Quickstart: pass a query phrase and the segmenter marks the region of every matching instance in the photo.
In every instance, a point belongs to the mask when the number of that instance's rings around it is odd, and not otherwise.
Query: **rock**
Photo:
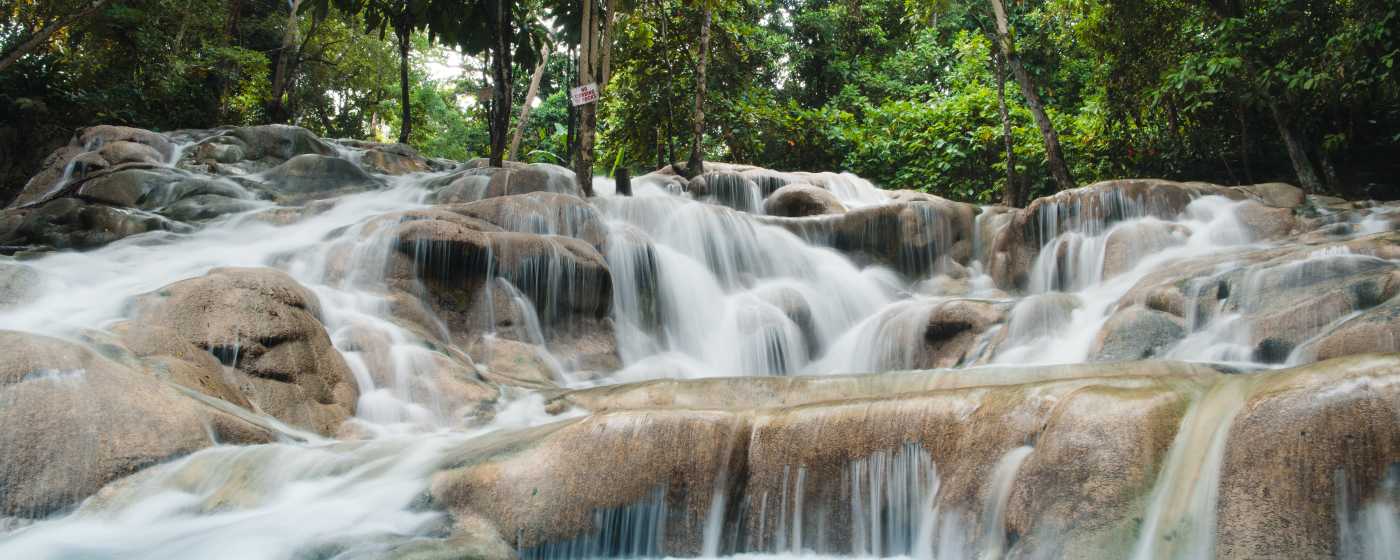
[[[1293,209],[1267,206],[1253,201],[1245,201],[1236,210],[1236,216],[1250,233],[1252,240],[1270,240],[1279,239],[1289,236],[1296,227],[1296,220]]]
[[[744,212],[756,213],[760,210],[762,202],[762,193],[759,186],[752,180],[736,172],[730,171],[709,171],[707,163],[707,172],[690,180],[685,190],[698,200],[709,201]]]
[[[1306,201],[1305,193],[1301,188],[1285,183],[1265,183],[1253,185],[1236,187],[1237,189],[1245,192],[1265,205],[1275,208],[1293,209],[1302,206]]]
[[[70,508],[111,481],[148,466],[218,444],[253,444],[274,441],[274,434],[197,401],[152,375],[126,367],[82,346],[46,337],[0,331],[0,382],[0,442],[0,515],[37,519]]]
[[[1400,267],[1390,255],[1400,246],[1400,235],[1390,233],[1322,245],[1290,245],[1185,259],[1146,275],[1117,303],[1120,310],[1136,304],[1175,315],[1200,329],[1222,314],[1237,316],[1248,326],[1247,335],[1239,341],[1247,355],[1239,358],[1281,364],[1303,345],[1329,358],[1354,352],[1385,351],[1392,347],[1387,330],[1365,325],[1388,322],[1390,303],[1400,291]],[[1354,337],[1332,336],[1355,327]],[[1360,311],[1362,315],[1337,323]],[[1363,318],[1373,312],[1372,320]]]
[[[980,337],[990,326],[1003,320],[1006,314],[994,304],[976,300],[952,300],[935,307],[929,315],[923,338],[924,347],[919,350],[920,357],[915,362],[919,368],[942,368],[953,367],[964,363]]]
[[[169,220],[157,214],[131,209],[117,208],[100,204],[90,204],[74,198],[59,198],[40,205],[23,208],[10,208],[0,212],[0,247],[51,249],[87,249],[99,247],[123,238],[152,231],[189,231],[190,227]]]
[[[480,195],[477,199],[542,192],[565,194],[577,197],[582,195],[575,182],[573,172],[560,166],[542,163],[522,164],[512,162],[504,168],[480,167],[472,167],[444,179],[443,185],[451,188],[448,195],[452,202],[474,200],[469,198],[480,186],[480,179],[466,179],[470,177],[484,177],[488,178],[484,189],[480,189]]]
[[[838,214],[846,211],[845,207],[831,192],[806,184],[788,184],[774,191],[763,203],[764,214],[787,217],[801,217],[830,214]]]
[[[482,339],[468,352],[480,359],[485,366],[482,376],[501,384],[540,389],[554,388],[563,379],[557,379],[558,364],[552,364],[553,359],[547,355],[547,350],[537,345],[506,339],[495,338],[490,340]]]
[[[379,143],[342,139],[335,142],[355,149],[364,150],[359,157],[359,163],[370,171],[388,175],[401,175],[438,170],[438,166],[432,161],[425,158],[416,150],[408,145],[400,143]]]
[[[1380,496],[1382,481],[1400,456],[1400,368],[1394,356],[1359,355],[1278,372],[1262,378],[1232,424],[1220,474],[1218,525],[1219,544],[1215,553],[1224,558],[1310,558],[1339,557],[1338,516],[1350,515],[1360,506]],[[1339,504],[1350,511],[1337,511]]]
[[[375,189],[384,187],[383,181],[370,175],[354,164],[343,159],[312,154],[297,155],[268,172],[265,177],[269,189],[280,198],[297,201],[354,191]]]
[[[1112,229],[1104,241],[1102,273],[1102,279],[1108,279],[1133,269],[1143,258],[1151,256],[1165,249],[1183,244],[1189,235],[1189,231],[1183,226],[1166,222],[1150,221],[1144,221],[1121,225]]]
[[[592,244],[577,238],[506,231],[484,220],[445,210],[428,210],[384,218],[388,221],[403,220],[392,226],[399,256],[391,263],[389,277],[395,290],[421,295],[428,308],[443,321],[459,348],[470,348],[478,336],[490,332],[521,342],[532,342],[527,313],[534,313],[552,353],[566,361],[574,361],[583,367],[611,367],[617,360],[611,325],[612,281],[607,262]],[[489,205],[471,211],[490,217],[503,206]],[[525,299],[518,302],[516,292]]]
[[[1112,224],[1134,217],[1151,216],[1167,220],[1175,219],[1195,197],[1216,195],[1238,200],[1250,196],[1243,191],[1204,183],[1181,183],[1151,179],[1106,181],[1040,198],[1018,212],[992,243],[992,252],[988,267],[999,288],[1024,289],[1029,283],[1029,273],[1040,249],[1057,235],[1069,231],[1092,232],[1102,231]]]
[[[1091,360],[1100,361],[1124,361],[1145,359],[1160,355],[1187,335],[1180,319],[1167,313],[1140,306],[1131,306],[1114,313],[1100,330],[1090,351]]]
[[[1310,340],[1298,350],[1313,361],[1320,361],[1345,356],[1376,352],[1387,353],[1400,352],[1400,300],[1392,298],[1383,304],[1345,321],[1325,334]],[[1396,275],[1391,276],[1392,285],[1396,283]]]
[[[239,147],[244,153],[243,159],[254,160],[270,159],[279,162],[289,160],[297,156],[309,154],[324,156],[336,156],[335,149],[304,128],[294,126],[273,124],[229,129],[221,141]]]
[[[358,389],[348,366],[331,343],[319,319],[320,309],[316,296],[285,274],[273,269],[219,268],[202,277],[181,281],[137,298],[132,304],[136,319],[133,330],[149,324],[178,334],[182,340],[206,351],[238,372],[236,383],[241,393],[261,410],[289,424],[330,435],[341,422],[353,415]]]
[[[475,442],[460,451],[460,462],[433,477],[432,500],[457,518],[484,519],[527,551],[603,536],[593,522],[595,513],[662,507],[671,514],[657,517],[655,529],[665,537],[652,552],[658,555],[688,555],[700,552],[704,520],[717,487],[737,509],[725,516],[725,534],[738,534],[740,550],[770,550],[775,540],[828,554],[860,553],[855,526],[873,522],[851,507],[868,502],[878,513],[885,497],[864,494],[873,486],[905,482],[906,471],[853,487],[853,478],[867,478],[875,468],[936,468],[939,489],[934,505],[954,523],[963,520],[969,548],[982,548],[984,534],[1037,536],[1036,528],[1054,526],[1065,550],[1094,550],[1093,545],[1133,538],[1134,525],[1123,523],[1141,508],[1139,497],[1151,487],[1187,404],[1219,376],[1207,368],[1177,364],[1143,364],[1140,368],[1118,365],[1092,373],[1069,368],[994,369],[983,372],[910,373],[810,378],[743,378],[687,381],[669,380],[585,390],[571,395],[608,411],[515,434],[496,442]],[[977,514],[996,488],[988,482],[999,459],[1029,442],[1035,446],[1021,471],[1012,475],[1006,530],[983,531]],[[1038,380],[1030,385],[1016,385],[1012,378]],[[624,453],[628,461],[608,460]]]
[[[37,270],[30,266],[19,263],[0,261],[0,310],[16,307],[20,304],[38,297],[41,293],[41,285],[43,278]]]
[[[759,222],[783,227],[812,243],[830,247],[847,254],[859,263],[889,266],[911,278],[920,278],[945,267],[948,262],[964,264],[971,258],[973,223],[978,210],[975,206],[938,199],[855,208],[843,214],[811,218],[764,217]]]
[[[573,237],[587,242],[601,251],[606,243],[607,225],[594,207],[578,197],[550,192],[535,192],[527,194],[493,197],[465,204],[439,205],[440,209],[479,219],[497,226],[506,231]]]
[[[159,166],[175,155],[175,146],[166,136],[157,133],[128,127],[102,125],[83,129],[67,145],[54,151],[44,160],[39,172],[27,182],[23,190],[11,204],[12,208],[25,206],[39,202],[62,185],[65,174],[71,182],[104,170],[121,165]]]

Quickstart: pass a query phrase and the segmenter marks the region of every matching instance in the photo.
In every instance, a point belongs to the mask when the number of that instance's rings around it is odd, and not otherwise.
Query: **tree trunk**
[[[495,0],[496,17],[495,18],[493,68],[494,87],[491,122],[492,135],[491,142],[490,165],[494,167],[503,167],[512,101],[512,82],[511,43],[512,9],[509,2],[502,0]]]
[[[709,56],[710,31],[712,14],[710,9],[707,5],[704,9],[700,32],[699,53],[696,70],[696,93],[693,117],[693,141],[691,153],[686,168],[686,177],[693,177],[703,174],[703,135],[705,122],[704,106],[707,86],[706,79],[706,68]]]
[[[596,103],[588,103],[579,107],[577,112],[579,116],[578,136],[579,148],[575,163],[576,181],[584,197],[593,197],[592,181],[593,177],[594,139],[594,129],[596,121]],[[597,21],[593,0],[584,0],[582,18],[578,82],[579,87],[595,82],[595,76],[592,61],[595,54],[595,32]]]
[[[410,88],[409,83],[409,54],[411,46],[410,41],[410,29],[406,21],[401,21],[396,24],[396,33],[398,41],[400,60],[400,88],[402,112],[402,119],[398,143],[408,144],[411,132]]]
[[[517,160],[518,149],[525,131],[530,113],[532,109],[532,101],[538,93],[548,59],[549,53],[545,51],[532,75],[530,85],[523,103],[516,129],[511,142],[508,155],[508,159],[513,161]]]
[[[676,164],[676,156],[674,127],[674,101],[671,88],[669,86],[674,80],[675,75],[669,54],[668,23],[669,15],[658,0],[657,5],[661,26],[662,44],[668,47],[662,49],[662,55],[665,60],[668,86],[664,91],[667,113],[667,120],[665,124],[667,153],[666,160],[674,171]]]
[[[1076,186],[1065,162],[1057,132],[1045,111],[1043,103],[1038,94],[1033,79],[1025,68],[1011,41],[1006,12],[1001,0],[989,0],[994,12],[997,28],[997,43],[1011,70],[1034,117],[1043,138],[1050,170],[1060,190],[1072,189]]]
[[[299,29],[298,12],[301,0],[291,0],[290,10],[288,16],[281,46],[275,68],[271,91],[271,98],[268,104],[268,115],[274,123],[283,123],[287,121],[283,98],[290,78],[290,68],[296,54],[295,49]]]
[[[1015,161],[1013,132],[1005,97],[1006,73],[1004,58],[1000,53],[996,53],[994,57],[997,75],[997,89],[999,114],[1002,126],[1006,172],[1006,186],[1003,195],[1003,204],[1012,207],[1021,207],[1025,205],[1027,196],[1015,173]]]
[[[1248,124],[1243,106],[1238,104],[1236,113],[1240,126],[1240,155],[1243,175],[1246,183],[1250,184],[1254,184],[1254,180],[1250,162],[1250,145]]]
[[[615,0],[607,0],[606,8],[607,12],[604,23],[601,45],[601,66],[598,71],[600,76],[598,87],[600,101],[605,88],[610,81],[611,69],[612,34],[616,15],[615,6]]]
[[[4,70],[24,56],[33,52],[46,41],[56,32],[95,12],[105,5],[110,0],[93,0],[83,9],[69,13],[51,23],[47,24],[0,57],[0,71]]]
[[[1301,187],[1308,193],[1321,193],[1323,185],[1316,170],[1309,158],[1306,150],[1284,114],[1282,109],[1276,100],[1270,100],[1268,104],[1288,153]]]

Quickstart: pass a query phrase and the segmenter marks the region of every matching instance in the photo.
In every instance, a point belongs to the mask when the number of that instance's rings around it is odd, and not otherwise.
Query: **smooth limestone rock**
[[[537,216],[557,218],[560,230],[591,238],[602,233],[594,212],[577,213],[571,197],[534,194],[511,201],[489,201],[385,216],[379,219],[398,251],[390,262],[388,276],[392,289],[415,295],[446,327],[447,342],[468,349],[486,332],[519,342],[536,343],[541,334],[553,354],[586,370],[615,370],[618,363],[611,321],[612,277],[608,264],[595,245],[580,238],[506,231],[473,213],[515,227],[539,221],[514,219],[511,208],[528,210],[538,204],[554,208]],[[528,298],[528,304],[516,298],[516,292]],[[531,332],[536,323],[540,333]]]
[[[353,163],[340,158],[310,154],[304,154],[293,157],[265,174],[266,188],[279,199],[291,201],[302,201],[340,194],[383,188],[384,182],[380,179],[372,176]]]
[[[1161,355],[1163,351],[1180,341],[1187,334],[1180,318],[1167,313],[1135,305],[1116,312],[1101,329],[1090,352],[1091,359],[1098,361],[1123,361],[1144,359]]]
[[[848,255],[858,262],[888,266],[912,278],[923,277],[952,263],[965,264],[971,259],[973,227],[978,210],[976,206],[930,197],[926,199],[857,208],[841,214],[806,218],[764,217],[759,222],[783,227],[812,243],[831,247]]]
[[[1381,482],[1400,460],[1400,367],[1395,355],[1361,355],[1318,363],[1265,376],[1232,424],[1221,470],[1218,553],[1224,558],[1241,559],[1335,557],[1339,555],[1339,516],[1348,516],[1382,492]],[[1396,552],[1371,550],[1372,558]]]
[[[154,373],[123,365],[81,345],[41,336],[0,331],[0,409],[0,471],[0,516],[43,517],[71,507],[114,480],[160,462],[218,444],[252,444],[273,441],[274,433],[194,399]]]
[[[135,299],[132,303],[135,322],[126,328],[137,330],[148,324],[178,335],[181,340],[206,351],[236,372],[234,385],[258,409],[289,424],[323,434],[333,434],[340,423],[352,416],[359,391],[348,366],[332,344],[319,318],[321,313],[316,296],[281,271],[263,268],[217,268],[205,276],[181,281]]]
[[[444,203],[469,202],[495,197],[543,192],[581,196],[572,171],[556,165],[540,163],[529,164],[510,162],[503,168],[487,167],[484,160],[475,160],[464,165],[464,170],[434,180],[428,187],[435,191],[436,201]]]
[[[1133,179],[1102,182],[1035,200],[1026,208],[1017,212],[1009,224],[1001,229],[994,242],[988,270],[1001,288],[1025,289],[1029,282],[1028,275],[1041,247],[1061,233],[1071,231],[1094,233],[1104,231],[1113,224],[1130,218],[1152,216],[1167,220],[1176,218],[1194,198],[1205,196],[1221,196],[1236,200],[1249,199],[1252,193],[1244,188],[1225,187],[1204,183],[1181,183],[1152,179]],[[1277,202],[1288,202],[1290,198],[1276,193],[1285,189],[1270,187],[1261,190]]]
[[[829,191],[811,185],[798,183],[788,184],[778,189],[765,199],[763,207],[765,214],[774,216],[791,217],[801,217],[842,213],[846,211],[845,206]]]
[[[0,261],[0,311],[25,302],[40,295],[43,280],[43,276],[31,266],[20,263]]]
[[[1121,538],[1131,528],[1104,525],[1130,515],[1135,497],[1149,487],[1187,400],[1219,374],[1205,367],[1148,363],[1135,366],[992,370],[985,372],[908,373],[824,378],[745,378],[691,381],[670,380],[586,390],[566,395],[562,400],[606,411],[520,436],[511,448],[492,454],[463,454],[462,464],[434,477],[433,499],[456,515],[492,519],[502,535],[517,535],[523,548],[563,541],[592,530],[592,511],[646,502],[659,488],[667,508],[664,554],[696,554],[715,487],[729,494],[725,525],[747,536],[738,545],[748,551],[800,534],[804,547],[828,553],[852,552],[852,502],[869,498],[849,494],[852,463],[913,445],[928,451],[942,484],[935,506],[955,517],[967,512],[975,528],[980,505],[995,490],[985,483],[1001,456],[1031,442],[1036,452],[1076,462],[1072,469],[1060,462],[1036,475],[1043,481],[1055,477],[1090,482],[1086,488],[1052,500],[1028,499],[1011,517],[1044,525],[1068,510],[1101,524],[1067,536],[1096,543]],[[1112,433],[1118,445],[1087,458],[1081,452],[1085,433]],[[1114,402],[1080,418],[1069,408],[1090,402],[1093,397]],[[1012,502],[1025,483],[1015,480]],[[623,462],[605,460],[620,453],[629,458]],[[802,524],[791,521],[801,510]]]
[[[1331,361],[1292,370],[1227,375],[1206,366],[1159,362],[897,373],[813,378],[748,378],[656,381],[573,391],[554,402],[593,409],[593,415],[463,446],[449,468],[433,476],[432,502],[480,531],[482,519],[527,552],[557,550],[581,538],[619,538],[620,525],[599,534],[596,513],[663,508],[666,514],[627,529],[664,535],[654,554],[699,554],[713,504],[723,504],[721,553],[801,549],[826,554],[870,553],[860,528],[874,522],[864,510],[884,511],[883,524],[902,524],[911,542],[916,518],[885,507],[937,508],[940,545],[962,554],[1005,549],[1010,557],[1126,557],[1132,554],[1153,495],[1184,500],[1194,480],[1219,481],[1218,542],[1213,528],[1204,533],[1222,558],[1311,558],[1336,554],[1337,506],[1354,509],[1386,492],[1380,484],[1400,450],[1400,357],[1369,355]],[[1228,435],[1218,471],[1179,473],[1164,468],[1180,454],[1208,454],[1219,434]],[[936,472],[936,495],[920,494],[896,464]],[[1196,518],[1204,511],[1167,511],[1168,523]],[[1176,540],[1188,542],[1200,535],[1167,527]],[[1196,426],[1197,419],[1217,417],[1228,424]],[[1009,457],[1019,468],[1002,470]],[[924,452],[926,463],[909,461]]]
[[[1287,245],[1184,260],[1146,275],[1117,302],[1117,313],[1128,313],[1137,304],[1175,316],[1179,321],[1202,328],[1225,315],[1241,317],[1246,327],[1242,333],[1236,358],[1282,364],[1300,351],[1323,359],[1358,353],[1395,350],[1395,330],[1390,324],[1396,294],[1400,294],[1400,267],[1394,260],[1400,249],[1400,234],[1391,232],[1324,245]],[[1164,324],[1156,320],[1157,328],[1143,325],[1144,331],[1125,330],[1120,337],[1154,338]],[[1116,328],[1124,328],[1123,320],[1116,317],[1108,322]]]

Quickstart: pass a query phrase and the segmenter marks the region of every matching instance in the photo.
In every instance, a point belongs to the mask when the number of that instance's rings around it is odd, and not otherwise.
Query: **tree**
[[[508,160],[516,160],[519,147],[526,128],[532,107],[532,102],[538,94],[541,81],[544,75],[548,60],[548,51],[542,53],[541,58],[532,75],[528,90],[521,108],[516,129],[511,141],[508,156]]]
[[[709,60],[710,34],[712,11],[709,1],[703,3],[696,66],[695,99],[692,117],[693,135],[691,152],[686,166],[685,173],[687,177],[694,177],[703,174],[703,143],[705,123],[706,67]]]
[[[1027,106],[1030,110],[1042,135],[1049,167],[1058,186],[1062,191],[1076,187],[1064,158],[1058,133],[1048,116],[1033,79],[1026,69],[1015,47],[1009,27],[1007,13],[1001,0],[988,0],[994,13],[996,33],[996,43],[1019,86]]]
[[[4,71],[21,58],[34,52],[47,42],[54,34],[95,13],[108,4],[109,0],[90,0],[73,9],[61,6],[56,3],[52,5],[56,14],[46,15],[39,25],[13,45],[0,52],[0,71]]]

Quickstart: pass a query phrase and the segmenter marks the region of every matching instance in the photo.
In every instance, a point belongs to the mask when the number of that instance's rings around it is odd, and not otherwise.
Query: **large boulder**
[[[878,541],[883,509],[937,507],[947,541],[964,538],[970,550],[1019,542],[1006,534],[1033,535],[1036,528],[1054,525],[1064,539],[1051,544],[1083,552],[1095,545],[1130,540],[1134,527],[1128,522],[1151,487],[1186,405],[1219,375],[1205,367],[1145,365],[1077,372],[1072,368],[898,374],[820,378],[754,378],[688,381],[670,380],[586,390],[564,398],[605,412],[511,436],[511,444],[462,451],[460,463],[434,477],[432,499],[459,519],[485,519],[527,551],[558,550],[617,537],[600,521],[627,512],[668,511],[636,529],[661,535],[643,554],[698,555],[710,509],[720,503],[721,553],[807,549],[826,554],[907,554],[922,524],[918,514],[883,518],[891,534],[905,538],[871,543],[871,526]],[[1007,488],[992,482],[1007,456],[1019,457],[1026,466],[1008,473]],[[1006,519],[995,518],[984,504],[1005,495]],[[881,490],[897,484],[909,494],[892,501]],[[1006,529],[984,529],[992,523],[1005,524]],[[628,462],[609,461],[624,452]],[[1096,414],[1078,413],[1090,405]]]
[[[948,263],[967,264],[972,258],[974,223],[979,208],[969,204],[954,202],[931,196],[926,199],[856,208],[842,214],[811,218],[764,217],[760,222],[783,227],[812,243],[830,247],[847,254],[860,263],[888,266],[912,278],[921,278],[933,272],[947,268]]]
[[[1181,183],[1152,179],[1106,181],[1061,192],[1034,201],[1024,209],[1020,210],[993,242],[989,271],[999,287],[1023,289],[1029,285],[1029,273],[1041,248],[1060,234],[1071,231],[1092,234],[1102,232],[1115,223],[1133,218],[1151,216],[1172,221],[1197,197],[1215,195],[1242,201],[1251,195],[1242,190],[1203,183]]]
[[[112,481],[157,463],[215,445],[265,443],[276,438],[269,430],[197,400],[154,374],[104,356],[82,345],[40,336],[0,331],[0,404],[0,449],[0,515],[38,519],[71,507]]]
[[[1400,450],[1399,358],[1368,355],[1276,372],[1229,374],[1202,365],[1150,362],[801,378],[749,378],[657,381],[574,391],[556,401],[592,409],[592,416],[465,444],[447,469],[432,477],[432,504],[451,513],[456,532],[485,530],[515,541],[523,554],[609,550],[648,555],[701,554],[707,528],[720,528],[719,554],[804,550],[822,554],[910,554],[919,535],[930,535],[940,556],[960,557],[990,550],[1012,557],[1125,557],[1142,550],[1181,553],[1206,550],[1227,558],[1308,558],[1337,556],[1338,532],[1366,505],[1390,498],[1386,478]],[[625,542],[615,519],[627,519],[629,534],[649,535],[642,541]]]
[[[583,369],[612,370],[618,366],[611,325],[612,277],[606,260],[592,243],[573,237],[508,231],[472,214],[498,220],[503,216],[497,212],[512,205],[494,202],[487,205],[452,206],[380,217],[385,234],[393,238],[397,252],[390,262],[389,277],[392,289],[415,295],[435,317],[442,321],[454,344],[463,349],[473,347],[479,337],[491,333],[520,342],[537,343],[542,335],[553,354]],[[584,219],[562,228],[587,237],[599,232]],[[520,225],[508,219],[501,223]]]
[[[165,135],[140,129],[119,126],[101,125],[83,129],[66,145],[52,152],[44,161],[38,173],[27,182],[23,190],[12,203],[10,207],[21,207],[42,201],[65,184],[117,166],[130,165],[149,167],[162,165],[178,156],[175,146]]]
[[[0,311],[30,301],[40,295],[43,278],[39,272],[31,266],[20,263],[0,261]]]
[[[89,203],[76,198],[59,198],[37,205],[0,211],[0,252],[12,252],[29,249],[87,249],[99,247],[126,237],[153,231],[167,231],[186,232],[191,230],[190,226],[170,220],[160,215],[138,209],[120,208],[97,203]]]
[[[316,296],[284,273],[273,269],[219,268],[202,277],[181,281],[139,297],[132,304],[136,323],[126,328],[135,330],[151,325],[213,355],[236,375],[233,382],[242,395],[258,409],[289,424],[324,434],[333,434],[340,423],[353,415],[359,390],[348,366],[332,344],[320,320],[321,311]]]
[[[1187,335],[1181,319],[1163,311],[1152,310],[1137,304],[1118,311],[1112,315],[1099,332],[1090,351],[1091,359],[1098,361],[1124,361],[1145,359],[1160,356]]]
[[[1248,250],[1181,260],[1147,274],[1117,302],[1118,310],[1140,305],[1170,314],[1198,331],[1217,319],[1242,321],[1235,330],[1237,348],[1232,358],[1273,363],[1322,359],[1363,352],[1392,351],[1396,346],[1389,323],[1396,295],[1400,293],[1400,269],[1395,260],[1400,253],[1400,235],[1387,233],[1323,245],[1289,245]]]
[[[1364,355],[1318,363],[1262,378],[1231,426],[1220,472],[1217,554],[1225,558],[1324,558],[1337,557],[1380,558],[1396,550],[1355,550],[1364,543],[1347,542],[1352,535],[1338,534],[1368,504],[1397,498],[1382,486],[1400,461],[1400,368],[1394,356]]]
[[[264,174],[267,189],[280,199],[299,201],[384,187],[382,180],[372,176],[353,163],[344,159],[314,154],[305,154],[295,156]]]
[[[786,217],[801,217],[830,214],[838,214],[846,211],[845,206],[830,191],[806,184],[788,184],[774,191],[763,203],[764,214]]]
[[[506,167],[492,167],[481,165],[468,164],[466,169],[438,179],[428,185],[430,189],[436,189],[436,201],[445,203],[468,202],[488,198],[542,192],[581,196],[572,171],[556,165],[540,163],[528,164],[507,161]]]

